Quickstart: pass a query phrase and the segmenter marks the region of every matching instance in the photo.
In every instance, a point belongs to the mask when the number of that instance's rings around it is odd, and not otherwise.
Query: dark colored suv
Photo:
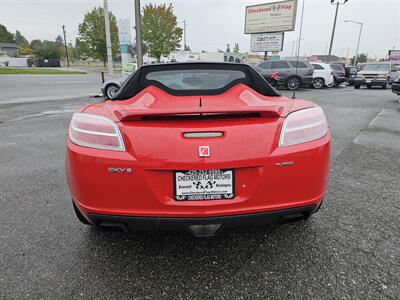
[[[255,69],[265,77],[268,81],[274,85],[282,85],[291,90],[295,90],[304,85],[309,86],[313,81],[313,74],[314,70],[312,66],[309,62],[305,61],[278,60],[280,61],[265,61],[255,66]],[[296,69],[296,64],[297,66],[297,72]]]
[[[345,75],[345,71],[344,67],[340,64],[330,64],[331,67],[334,73],[333,75],[334,77],[335,86],[339,86],[342,83],[346,81]]]
[[[357,68],[353,66],[349,66],[345,68],[345,78],[349,85],[353,85],[357,74]]]

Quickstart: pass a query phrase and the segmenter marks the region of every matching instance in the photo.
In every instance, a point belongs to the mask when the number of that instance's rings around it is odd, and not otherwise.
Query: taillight
[[[319,107],[314,107],[293,112],[288,115],[285,120],[282,128],[280,137],[279,146],[288,146],[298,144],[315,140],[321,138],[327,134],[328,130],[328,126],[323,110]]]
[[[273,73],[271,76],[272,79],[276,79],[278,77],[278,73]]]
[[[314,69],[309,69],[309,75],[313,75],[314,71]]]
[[[75,113],[72,118],[69,129],[69,136],[72,143],[86,147],[117,151],[125,151],[124,143],[118,127],[113,121],[107,118],[99,116],[83,113]]]

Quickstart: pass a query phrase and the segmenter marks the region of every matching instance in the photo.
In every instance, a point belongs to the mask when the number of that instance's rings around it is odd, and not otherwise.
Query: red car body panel
[[[286,116],[291,112],[314,106],[310,101],[263,96],[243,84],[239,84],[222,94],[198,96],[173,96],[153,86],[148,87],[130,99],[121,101],[108,101],[83,108],[81,112],[103,116],[116,122],[124,140],[126,151],[120,152],[88,148],[74,144],[67,137],[66,169],[69,188],[75,204],[86,217],[90,213],[123,216],[190,217],[202,217],[234,215],[278,210],[309,205],[319,206],[326,190],[329,167],[330,133],[317,140],[291,146],[278,147],[281,129]],[[174,196],[173,170],[206,170],[210,169],[235,169],[235,198],[227,200],[175,201]],[[213,113],[259,113],[258,117],[223,119],[219,118],[203,120],[194,119],[172,120],[175,114]],[[216,131],[224,133],[220,138],[188,139],[183,137],[183,132]],[[198,157],[198,147],[208,145],[211,152],[210,157]],[[109,167],[118,168],[131,168],[131,173],[108,173]],[[147,116],[171,116],[172,119],[142,119]]]

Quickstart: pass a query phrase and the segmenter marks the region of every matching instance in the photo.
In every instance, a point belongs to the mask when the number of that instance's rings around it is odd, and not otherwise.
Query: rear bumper
[[[398,94],[400,94],[400,83],[396,83],[398,82],[392,84],[392,92]]]
[[[336,84],[340,84],[346,81],[346,79],[347,78],[343,77],[334,76],[334,79]]]
[[[128,233],[138,231],[184,231],[198,237],[212,236],[225,229],[229,228],[270,224],[287,221],[304,219],[310,216],[318,208],[315,204],[306,206],[289,209],[249,214],[235,215],[215,217],[197,218],[168,218],[146,217],[135,217],[119,216],[96,214],[89,214],[88,217],[91,223],[98,228],[116,228]]]
[[[354,83],[355,79],[355,77],[347,77],[346,80],[348,83]]]

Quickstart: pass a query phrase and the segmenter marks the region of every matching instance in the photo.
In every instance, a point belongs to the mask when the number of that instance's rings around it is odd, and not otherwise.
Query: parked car
[[[111,79],[110,79],[104,82],[101,88],[101,92],[107,99],[111,99],[118,91],[127,77],[123,76],[120,77]]]
[[[370,89],[372,86],[379,86],[383,89],[386,89],[389,82],[390,77],[390,73],[392,69],[392,65],[389,63],[368,63],[363,66],[362,70],[358,72],[356,78],[354,82],[354,88],[358,90],[361,86],[365,86]]]
[[[353,66],[348,66],[346,67],[345,68],[345,78],[347,82],[349,85],[353,85],[357,74],[357,68]]]
[[[313,77],[313,83],[311,86],[317,89],[321,89],[325,86],[330,87],[334,85],[333,71],[330,66],[329,64],[321,63],[312,63],[312,67],[314,68]]]
[[[302,86],[308,86],[313,83],[313,75],[314,69],[308,61],[298,61],[281,60],[277,61],[265,61],[257,65],[256,68],[270,83],[280,86],[284,86],[291,90],[295,90]],[[297,64],[297,70],[295,69]]]
[[[400,95],[400,77],[398,77],[392,84],[392,92],[398,95]]]
[[[333,71],[333,75],[335,84],[335,86],[339,86],[342,83],[346,81],[345,75],[345,71],[344,67],[340,64],[330,64],[331,67]]]
[[[122,70],[121,77],[118,77],[110,79],[104,82],[101,88],[101,93],[109,99],[113,98],[113,97],[118,91],[122,85],[123,83],[128,77],[130,75],[137,69],[137,67],[136,63],[127,63],[123,68]]]
[[[313,102],[281,96],[259,73],[246,64],[222,63],[180,63],[176,64],[149,65],[139,68],[129,79],[112,101],[85,105],[73,114],[67,137],[66,166],[67,180],[77,218],[83,223],[97,227],[119,229],[127,232],[145,230],[184,230],[198,237],[211,236],[229,227],[301,220],[306,220],[321,207],[326,190],[329,170],[330,132],[323,110]]]

